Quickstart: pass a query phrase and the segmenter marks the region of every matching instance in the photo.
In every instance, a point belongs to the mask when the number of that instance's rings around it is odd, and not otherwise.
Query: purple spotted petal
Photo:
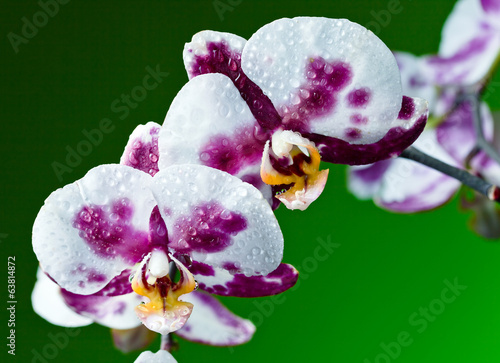
[[[342,140],[317,134],[309,134],[307,133],[302,135],[315,143],[319,150],[323,161],[334,163],[352,165],[360,165],[372,163],[397,156],[414,142],[422,132],[426,124],[427,118],[427,104],[425,100],[419,99],[414,99],[404,96],[403,103],[398,119],[399,125],[393,128],[378,142],[371,144],[352,144]]]
[[[71,293],[62,289],[62,294],[66,304],[72,308],[76,313],[90,318],[95,322],[101,325],[116,329],[129,329],[137,327],[141,324],[135,313],[135,307],[141,303],[141,296],[134,293],[124,295],[116,296],[88,295],[79,295]]]
[[[83,294],[92,294],[102,289],[116,276],[120,275],[122,271],[140,261],[149,250],[148,230],[151,212],[156,203],[148,186],[152,178],[147,173],[122,165],[102,165],[89,171],[83,178],[52,193],[46,200],[35,221],[33,229],[33,248],[43,269],[62,287],[74,293]]]
[[[185,44],[183,55],[184,64],[187,72],[190,79],[202,74],[215,73],[219,73],[224,74],[229,77],[240,69],[241,54],[246,41],[245,39],[236,35],[229,33],[225,33],[206,30],[208,31],[202,31],[194,35],[191,42]]]
[[[461,0],[458,1],[443,28],[441,41],[438,56],[430,58],[428,63],[430,68],[434,71],[435,83],[440,84],[455,84],[468,85],[476,83],[485,77],[499,56],[500,44],[500,24],[497,13],[486,14],[478,0]],[[490,11],[497,6],[496,2],[485,1],[483,5]]]
[[[252,337],[256,329],[252,322],[246,319],[242,319],[231,312],[215,298],[203,292],[197,291],[184,296],[183,300],[190,302],[194,305],[193,312],[184,327],[175,333],[183,338],[195,342],[215,346],[232,346],[242,344],[248,342]]]
[[[252,186],[227,173],[201,165],[178,165],[162,170],[154,177],[152,189],[168,231],[169,243],[168,247],[172,253],[189,255],[192,261],[202,262],[213,267],[221,267],[230,262],[247,275],[264,275],[277,268],[282,258],[283,248],[283,238],[278,224],[270,206],[259,191]],[[260,252],[255,258],[249,259],[254,248],[259,248]]]
[[[43,318],[54,325],[69,327],[76,327],[90,325],[93,321],[91,318],[80,315],[73,311],[65,302],[62,296],[60,287],[54,282],[40,269],[37,270],[37,279],[31,298],[34,311]]]
[[[136,360],[135,359],[134,363],[177,363],[177,361],[168,351],[164,350],[161,350],[156,353],[153,353],[149,351],[146,351],[140,354]]]
[[[393,55],[380,39],[360,25],[344,20],[302,17],[291,19],[279,19],[259,29],[248,41],[242,53],[242,68],[249,78],[258,85],[271,100],[282,118],[282,127],[303,133],[309,132],[324,135],[357,144],[365,144],[377,142],[393,127],[401,106],[402,95],[399,71]]]
[[[153,176],[158,172],[158,160],[159,156],[158,145],[158,137],[161,126],[153,122],[149,122],[145,125],[138,125],[131,135],[120,160],[120,164],[129,166],[139,170],[141,170]]]
[[[197,270],[192,271],[201,289],[210,293],[225,296],[250,297],[258,297],[274,295],[281,293],[294,286],[298,278],[298,272],[292,265],[281,263],[276,270],[265,276],[246,276],[240,273],[236,273],[237,269],[233,269],[227,270],[228,266],[224,269],[217,268],[213,269],[209,273]],[[259,251],[256,249],[252,251],[257,257]]]
[[[439,142],[446,151],[457,161],[462,163],[471,151],[476,146],[476,133],[474,127],[474,111],[469,103],[465,102],[459,106],[441,123],[437,126],[437,137]],[[492,137],[493,121],[491,113],[487,105],[483,102],[481,105],[481,114],[484,133],[488,140]]]
[[[220,74],[208,74],[196,77],[187,83],[178,94],[172,103],[160,132],[159,145],[160,155],[159,166],[161,170],[171,165],[188,164],[200,164],[219,169],[234,175],[258,188],[268,199],[272,200],[271,187],[262,183],[260,176],[260,165],[265,142],[271,136],[261,129],[244,101],[230,79]]]
[[[275,109],[271,101],[254,82],[253,83],[241,69],[241,56],[243,48],[246,42],[244,39],[232,34],[209,31],[203,31],[195,35],[190,43],[186,44],[184,51],[184,60],[190,79],[203,74],[214,73],[222,74],[228,77],[233,83],[241,95],[259,125],[266,129],[275,129],[281,123],[281,119]]]
[[[150,330],[142,324],[136,328],[128,329],[112,329],[112,336],[115,347],[124,353],[128,353],[135,350],[140,350],[144,349],[152,343],[157,337],[157,333]]]

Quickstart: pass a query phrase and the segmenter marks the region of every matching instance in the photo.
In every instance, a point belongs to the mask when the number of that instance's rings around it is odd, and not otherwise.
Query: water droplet
[[[158,160],[158,156],[156,154],[152,153],[150,153],[149,156],[150,161],[154,163],[156,163]]]

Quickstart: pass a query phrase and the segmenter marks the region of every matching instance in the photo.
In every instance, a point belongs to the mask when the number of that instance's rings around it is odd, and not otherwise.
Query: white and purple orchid
[[[184,61],[190,80],[177,95],[168,112],[159,136],[160,167],[187,163],[207,165],[227,172],[255,185],[271,200],[274,195],[289,208],[303,210],[320,195],[325,185],[328,171],[319,171],[320,160],[351,165],[366,164],[396,156],[413,143],[424,128],[427,116],[427,105],[425,100],[403,96],[398,68],[393,55],[380,39],[363,27],[347,20],[301,17],[292,19],[281,19],[261,27],[248,41],[233,34],[205,31],[196,34],[184,50]]]
[[[252,186],[224,172],[199,165],[187,165],[173,166],[157,172],[149,165],[156,157],[149,147],[154,147],[155,127],[149,124],[132,135],[122,160],[131,161],[131,153],[139,154],[148,148],[146,158],[137,157],[135,168],[125,165],[102,165],[91,170],[80,180],[54,192],[49,196],[35,220],[33,231],[33,246],[42,268],[60,287],[72,294],[114,296],[136,293],[143,296],[146,300],[135,308],[137,316],[150,329],[165,335],[184,326],[193,309],[193,304],[178,298],[195,290],[197,278],[202,289],[222,295],[237,296],[261,296],[279,293],[292,286],[297,278],[297,271],[290,265],[280,264],[283,250],[283,237],[270,207],[259,191]],[[180,279],[177,283],[169,270],[175,265],[180,274]],[[75,297],[76,306],[80,303]],[[146,137],[151,143],[144,142]]]
[[[500,0],[459,0],[444,25],[438,55],[426,59],[428,70],[432,75],[435,84],[442,86],[454,85],[469,86],[484,82],[492,72],[499,60],[500,52]]]

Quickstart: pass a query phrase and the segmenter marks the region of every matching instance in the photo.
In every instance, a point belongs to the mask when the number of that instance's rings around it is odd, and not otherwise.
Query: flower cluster
[[[372,198],[381,207],[400,212],[413,212],[435,208],[450,199],[462,183],[435,170],[400,158],[412,144],[456,168],[467,168],[477,175],[500,184],[499,167],[490,153],[478,150],[478,139],[493,139],[493,120],[487,105],[477,100],[492,71],[500,53],[499,0],[460,0],[445,26],[438,55],[417,57],[404,53],[393,54],[371,31],[347,20],[305,17],[277,20],[260,28],[249,40],[228,33],[201,31],[184,47],[183,58],[189,80],[173,100],[162,126],[153,122],[138,126],[131,135],[119,164],[102,165],[90,170],[83,178],[52,193],[39,212],[33,227],[33,247],[40,265],[32,302],[37,313],[56,325],[81,326],[94,322],[112,328],[115,345],[123,351],[144,349],[159,332],[163,339],[159,353],[143,352],[136,362],[173,362],[171,332],[194,342],[223,346],[246,343],[255,332],[254,324],[231,313],[211,295],[255,297],[281,294],[296,283],[299,274],[293,266],[282,263],[284,240],[273,211],[282,203],[289,209],[304,210],[321,195],[328,179],[328,170],[320,170],[321,161],[349,165],[349,187],[360,198]]]

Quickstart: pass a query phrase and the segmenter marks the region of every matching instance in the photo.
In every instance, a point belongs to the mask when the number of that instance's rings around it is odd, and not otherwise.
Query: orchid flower
[[[248,297],[259,297],[279,294],[294,286],[298,278],[298,272],[293,266],[283,263],[276,269],[266,276],[246,276],[241,273],[241,266],[229,263],[224,265],[220,268],[212,268],[200,262],[188,261],[186,266],[198,282],[201,289],[210,293],[227,296]],[[163,167],[161,162],[167,155],[159,153],[158,145],[161,126],[153,122],[149,122],[145,125],[139,125],[131,134],[119,163],[145,172],[153,176]],[[256,258],[264,252],[262,246],[257,246],[251,250],[254,257],[246,256],[250,260]],[[268,262],[273,264],[280,256],[272,257],[267,256]],[[265,238],[256,232],[255,238]],[[179,259],[184,259],[183,254],[178,254]],[[270,244],[266,244],[263,248],[270,248]],[[241,195],[242,199],[247,196]]]
[[[433,73],[432,78],[437,85],[453,85],[468,86],[483,83],[493,70],[499,60],[500,52],[500,0],[459,0],[444,25],[438,55],[433,57],[429,57],[426,61],[429,70]]]
[[[475,110],[469,102],[461,102],[457,104],[456,98],[461,92],[461,88],[446,88],[438,91],[434,85],[427,64],[427,57],[417,57],[404,53],[395,53],[402,75],[403,87],[408,94],[424,96],[430,101],[431,122],[413,145],[438,159],[458,168],[465,168],[468,162],[473,170],[494,184],[500,183],[500,170],[499,165],[482,153],[469,161],[469,155],[476,145],[476,133],[474,127]],[[430,210],[443,204],[452,198],[461,186],[460,182],[435,170],[410,160],[398,158],[379,162],[366,166],[351,167],[349,171],[349,188],[359,199],[373,199],[378,206],[395,212],[408,213]],[[486,103],[481,103],[481,120],[486,137],[491,140],[493,132],[493,122],[491,113]]]
[[[33,229],[33,247],[43,270],[62,288],[73,294],[84,295],[100,294],[109,296],[129,294],[133,291],[145,298],[135,309],[137,316],[147,328],[165,335],[183,327],[192,312],[193,304],[178,298],[195,290],[194,272],[203,286],[224,289],[226,283],[241,283],[232,290],[226,289],[228,295],[242,293],[250,286],[244,284],[248,279],[252,283],[262,280],[279,266],[283,249],[283,237],[272,211],[260,192],[250,185],[226,173],[203,166],[193,165],[174,166],[151,175],[125,165],[101,165],[89,171],[83,178],[52,193],[47,199],[36,218]],[[173,266],[177,267],[181,278],[176,282],[170,271]]]
[[[190,79],[173,101],[159,135],[160,169],[170,165],[187,163],[207,165],[227,172],[255,185],[271,201],[273,194],[290,209],[304,209],[321,194],[327,179],[328,170],[319,171],[320,160],[353,165],[370,163],[396,156],[414,142],[425,126],[428,106],[424,100],[403,96],[398,68],[393,55],[380,39],[360,25],[344,20],[302,17],[291,19],[281,19],[261,27],[248,41],[236,35],[211,31],[200,32],[185,46],[183,58]]]
[[[126,353],[134,350],[143,349],[147,346],[156,338],[156,334],[142,325],[135,314],[134,307],[142,301],[141,296],[133,292],[121,295],[107,295],[111,290],[112,283],[99,293],[88,295],[77,295],[62,289],[44,273],[40,268],[37,273],[37,280],[32,295],[33,309],[43,318],[53,324],[68,327],[78,327],[88,325],[94,322],[112,329],[112,336],[116,347]],[[233,314],[216,299],[208,294],[200,291],[195,291],[182,298],[194,305],[191,316],[182,328],[176,331],[176,334],[187,340],[214,346],[232,346],[246,343],[254,335],[255,327],[249,320],[241,318]]]

